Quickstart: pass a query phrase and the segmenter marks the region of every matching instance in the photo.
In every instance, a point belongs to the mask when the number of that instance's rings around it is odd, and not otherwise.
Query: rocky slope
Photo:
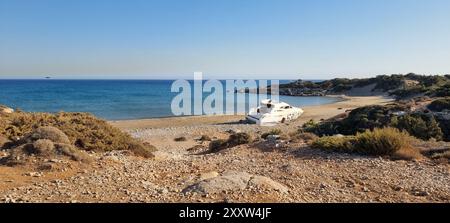
[[[87,169],[79,169],[74,165],[65,178],[38,180],[47,177],[47,173],[24,177],[33,182],[21,186],[3,187],[0,193],[0,200],[4,202],[450,202],[450,176],[448,164],[439,164],[427,160],[419,161],[394,161],[376,157],[366,157],[342,154],[326,153],[308,148],[304,143],[297,143],[284,146],[265,146],[265,142],[249,145],[242,145],[216,153],[203,153],[208,142],[197,142],[198,136],[207,132],[211,138],[223,138],[227,136],[225,129],[252,131],[248,125],[229,124],[225,125],[204,125],[185,127],[147,129],[130,132],[134,136],[150,142],[161,142],[155,145],[159,150],[153,159],[138,158],[125,151],[117,151],[91,154],[97,161]],[[183,134],[188,140],[176,143],[173,138]],[[5,184],[15,184],[7,177],[1,177]]]

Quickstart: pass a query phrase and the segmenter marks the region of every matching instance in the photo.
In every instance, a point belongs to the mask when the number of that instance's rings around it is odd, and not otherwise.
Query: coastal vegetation
[[[316,148],[331,151],[369,155],[394,156],[392,157],[407,159],[420,158],[421,156],[419,150],[413,147],[413,142],[415,139],[405,132],[397,129],[388,127],[382,129],[376,128],[373,130],[367,130],[362,133],[358,133],[354,136],[328,136],[317,139],[311,143],[312,148]]]
[[[438,112],[441,112],[445,110],[450,110],[450,97],[446,97],[448,98],[444,98],[435,100],[433,102],[432,101],[428,107],[430,110]]]
[[[401,99],[423,95],[434,97],[444,97],[450,95],[450,75],[436,75],[430,76],[411,73],[406,75],[395,74],[393,75],[381,75],[371,78],[356,79],[338,78],[324,81],[316,82],[300,80],[286,84],[279,85],[280,95],[307,96],[321,96],[339,94],[355,95],[359,96],[376,95],[389,95]]]
[[[147,143],[141,142],[122,131],[108,124],[107,122],[87,113],[70,113],[62,112],[53,114],[47,113],[31,113],[19,111],[0,115],[0,146],[4,149],[12,151],[10,156],[5,159],[8,164],[20,163],[25,160],[29,156],[36,156],[46,158],[62,155],[77,161],[84,161],[89,160],[86,152],[91,151],[100,152],[116,150],[128,150],[136,155],[148,158],[153,156],[154,147]]]
[[[304,124],[302,128],[304,131],[313,133],[320,136],[326,136],[338,134],[349,135],[354,135],[359,132],[363,132],[367,130],[372,130],[376,128],[393,127],[406,132],[415,137],[424,140],[432,139],[449,141],[450,139],[448,123],[448,119],[438,114],[428,110],[429,107],[436,107],[440,109],[442,104],[441,100],[438,99],[431,102],[430,106],[423,106],[414,102],[396,102],[385,105],[379,105],[367,106],[354,109],[343,117],[327,120],[319,123],[312,120]]]
[[[222,150],[240,145],[249,143],[253,140],[250,134],[243,132],[238,132],[236,133],[232,133],[227,140],[219,139],[211,141],[209,145],[209,151],[212,152],[218,152]]]

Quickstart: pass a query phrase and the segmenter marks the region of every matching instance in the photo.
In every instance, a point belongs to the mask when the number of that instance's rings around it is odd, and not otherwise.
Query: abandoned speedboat
[[[270,99],[266,99],[261,101],[261,105],[259,107],[250,109],[249,113],[247,114],[246,119],[251,122],[261,125],[275,125],[279,123],[284,123],[296,119],[302,115],[304,111],[301,108],[295,107],[283,102],[275,102]]]

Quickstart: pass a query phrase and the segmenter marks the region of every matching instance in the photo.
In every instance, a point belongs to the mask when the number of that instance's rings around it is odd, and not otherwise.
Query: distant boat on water
[[[51,77],[50,76],[46,76],[45,79],[51,79]]]

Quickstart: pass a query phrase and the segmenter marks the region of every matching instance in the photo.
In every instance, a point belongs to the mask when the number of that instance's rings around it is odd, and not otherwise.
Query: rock
[[[285,186],[267,177],[261,176],[254,176],[250,179],[249,184],[250,185],[254,185],[252,186],[260,187],[268,189],[272,189],[279,192],[284,193],[288,193],[289,191],[289,189]]]
[[[212,178],[219,176],[219,173],[215,171],[210,171],[212,172],[208,172],[200,174],[200,180],[204,180]]]
[[[169,192],[167,188],[158,188],[157,191],[159,194],[167,194]]]
[[[146,189],[155,189],[159,187],[157,186],[151,182],[149,181],[144,181],[146,180],[142,181],[141,180],[142,186]]]
[[[424,190],[419,188],[415,188],[413,187],[411,191],[411,194],[415,196],[429,196],[429,193],[428,192]]]
[[[225,173],[221,176],[219,176],[201,181],[184,189],[182,192],[185,193],[194,192],[202,194],[211,194],[222,193],[222,191],[233,191],[244,190],[247,186],[248,183],[251,178],[250,174],[243,172],[230,171]]]
[[[211,178],[203,180],[184,189],[182,193],[186,193],[193,192],[203,194],[212,194],[223,193],[223,191],[238,191],[246,189],[248,186],[274,190],[283,193],[288,193],[289,189],[285,186],[267,177],[254,175],[249,174],[245,172],[229,171],[223,174],[222,176],[218,176]]]
[[[14,109],[8,107],[3,105],[0,105],[0,114],[10,114],[14,112]]]
[[[35,177],[39,177],[43,176],[43,173],[41,172],[32,172],[24,174],[27,176]]]
[[[268,135],[266,138],[267,141],[274,142],[280,139],[280,135]]]
[[[51,163],[44,163],[39,166],[39,170],[48,170],[46,171],[54,169],[55,165]]]

